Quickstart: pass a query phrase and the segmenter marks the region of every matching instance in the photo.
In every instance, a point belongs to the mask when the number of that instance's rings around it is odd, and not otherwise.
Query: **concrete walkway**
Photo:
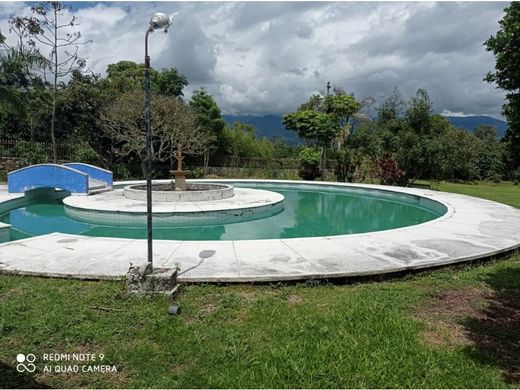
[[[154,241],[154,266],[170,268],[178,266],[180,270],[180,280],[186,282],[230,282],[275,281],[318,278],[326,278],[381,274],[457,263],[494,255],[520,247],[520,210],[502,204],[468,196],[418,189],[378,186],[331,183],[325,183],[330,185],[372,188],[412,194],[429,198],[445,204],[449,211],[438,219],[415,226],[379,232],[325,237],[264,240],[208,241]],[[130,264],[144,264],[146,253],[146,240],[88,237],[55,233],[0,245],[0,271],[46,276],[103,279],[115,279],[123,277]],[[202,260],[199,256],[200,252],[214,251],[213,256]]]

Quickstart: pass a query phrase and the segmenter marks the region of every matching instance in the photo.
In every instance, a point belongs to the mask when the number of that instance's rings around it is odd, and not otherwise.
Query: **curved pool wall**
[[[33,205],[43,201],[48,202],[54,202],[65,198],[71,195],[70,191],[61,190],[57,190],[54,188],[44,188],[38,188],[26,191],[23,195],[19,194],[12,196],[12,198],[0,202],[0,216],[11,211]],[[0,243],[10,241],[12,238],[12,225],[0,222]]]
[[[234,240],[313,237],[371,232],[399,228],[427,222],[446,214],[447,207],[441,203],[425,197],[393,191],[331,183],[313,183],[280,181],[218,180],[203,180],[198,182],[227,183],[250,188],[283,191],[286,199],[283,203],[250,212],[247,208],[233,211],[212,211],[208,213],[163,213],[154,216],[154,239],[210,240]],[[57,232],[96,236],[130,238],[146,238],[145,213],[137,213],[89,211],[68,206],[41,204],[11,211],[8,221],[4,216],[2,221],[13,225],[12,239]],[[115,189],[123,187],[129,183],[116,183]]]
[[[385,189],[377,188],[378,186],[349,183],[319,182],[311,182],[288,180],[247,179],[197,179],[192,181],[198,183],[217,183],[234,185],[237,184],[245,184],[249,188],[257,188],[264,189],[269,186],[275,186],[278,188],[292,190],[296,187],[303,190],[314,190],[318,187],[339,193],[344,193],[347,189],[360,196],[376,197],[375,195],[382,199],[397,201],[402,201],[441,215],[445,214],[448,210],[447,206],[442,203],[425,196],[421,196],[400,192],[401,187],[395,187],[385,186]],[[140,181],[120,181],[114,183],[113,189],[122,189],[131,184],[135,185],[146,184],[146,181],[138,180]],[[154,180],[154,183],[168,183],[172,180]]]
[[[216,185],[212,187],[217,187],[219,188],[199,189],[192,189],[198,185],[189,183],[188,184],[189,191],[172,191],[153,190],[153,200],[156,202],[187,202],[208,201],[226,199],[234,196],[234,188],[230,185]],[[138,189],[143,185],[137,184],[124,186],[124,197],[135,200],[146,200],[147,194],[146,189]],[[155,180],[153,184],[158,184]]]
[[[233,210],[219,210],[204,212],[162,212],[153,214],[153,221],[154,229],[158,228],[179,227],[201,227],[215,225],[223,225],[248,222],[271,217],[283,212],[283,202],[251,208],[247,207]],[[76,221],[99,225],[119,227],[146,228],[146,212],[118,212],[91,210],[80,209],[69,205],[64,205],[64,212],[66,216]]]

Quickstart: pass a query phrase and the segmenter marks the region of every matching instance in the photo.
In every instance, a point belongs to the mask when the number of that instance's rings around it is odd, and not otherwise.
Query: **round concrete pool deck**
[[[375,275],[447,265],[488,257],[520,248],[520,210],[503,204],[469,196],[422,189],[368,185],[320,182],[313,183],[307,182],[271,180],[226,180],[230,182],[254,182],[327,185],[377,189],[416,195],[440,202],[448,208],[447,213],[438,219],[411,227],[368,233],[309,238],[220,241],[184,241],[154,240],[154,266],[162,268],[180,267],[179,282],[254,282],[300,280]],[[0,271],[31,275],[88,279],[119,279],[125,275],[130,265],[143,265],[146,261],[146,240],[94,237],[55,233],[0,244]],[[5,186],[0,188],[0,206],[7,201],[11,201],[21,196],[8,194]],[[201,260],[199,253],[209,250],[214,251],[213,256]],[[8,225],[2,225],[0,233],[8,229]]]
[[[233,197],[224,199],[200,201],[170,202],[154,201],[153,206],[153,214],[170,213],[195,213],[217,211],[225,211],[247,209],[252,209],[265,206],[271,206],[283,202],[284,196],[276,192],[257,189],[235,188]],[[112,191],[86,196],[71,196],[67,197],[62,201],[66,205],[80,210],[106,212],[129,213],[146,213],[146,200],[135,200],[124,197],[123,189],[115,189]]]

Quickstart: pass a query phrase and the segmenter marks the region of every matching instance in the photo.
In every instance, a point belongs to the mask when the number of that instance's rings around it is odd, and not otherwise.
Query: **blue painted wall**
[[[107,186],[112,187],[113,183],[113,172],[88,164],[82,163],[68,163],[63,165],[77,170],[86,174],[93,179],[101,181],[107,184]]]
[[[69,191],[72,193],[88,193],[88,175],[73,168],[55,164],[40,164],[27,167],[8,173],[8,191],[11,193],[21,193],[35,188],[48,187],[55,187]]]

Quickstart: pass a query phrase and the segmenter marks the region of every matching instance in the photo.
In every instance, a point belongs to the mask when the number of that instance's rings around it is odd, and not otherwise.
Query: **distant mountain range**
[[[505,121],[499,120],[489,116],[470,116],[460,117],[450,116],[446,116],[446,118],[453,126],[466,129],[469,131],[473,132],[475,128],[481,125],[485,125],[492,126],[497,128],[497,134],[499,138],[504,137],[507,127],[507,123]]]
[[[223,115],[224,119],[230,126],[235,122],[240,122],[254,126],[257,137],[266,137],[270,139],[279,138],[292,145],[302,144],[306,142],[299,138],[295,132],[286,130],[283,124],[281,115],[270,114],[262,116],[242,115]],[[507,122],[487,116],[467,116],[463,117],[445,116],[453,126],[466,129],[471,132],[480,125],[488,125],[497,128],[497,133],[500,139],[504,136],[507,126]]]
[[[230,125],[235,122],[240,122],[252,125],[255,127],[255,132],[258,138],[266,137],[270,139],[279,138],[291,145],[304,144],[304,140],[300,139],[296,133],[285,129],[285,127],[282,123],[282,115],[267,115],[263,116],[241,115],[236,116],[234,115],[223,115],[224,120]]]

